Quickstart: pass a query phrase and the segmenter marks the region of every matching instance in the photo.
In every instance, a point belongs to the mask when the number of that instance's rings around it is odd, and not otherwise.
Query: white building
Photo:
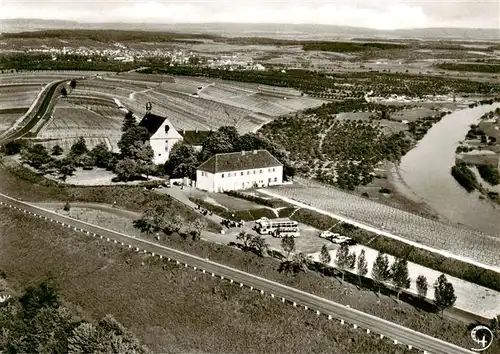
[[[183,140],[183,138],[176,130],[168,119],[166,118],[149,113],[147,113],[138,125],[147,128],[150,135],[150,144],[154,152],[153,162],[156,164],[160,164],[164,163],[168,160],[170,151],[175,143]]]
[[[255,150],[230,153],[218,154],[213,156],[198,167],[196,174],[196,184],[197,188],[211,192],[221,192],[229,190],[236,190],[270,186],[282,184],[283,176],[283,165],[272,155],[266,150]]]

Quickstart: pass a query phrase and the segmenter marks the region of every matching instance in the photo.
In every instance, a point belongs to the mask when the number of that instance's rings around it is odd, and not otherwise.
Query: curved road
[[[133,247],[137,250],[174,259],[190,266],[234,281],[301,305],[333,318],[342,319],[347,322],[382,335],[404,345],[410,345],[417,349],[437,354],[470,354],[471,351],[382,319],[311,294],[220,264],[167,247],[145,240],[140,239],[71,218],[15,199],[0,193],[0,205],[11,207],[29,214],[55,222],[74,230],[86,233],[95,237],[101,237],[129,248]]]

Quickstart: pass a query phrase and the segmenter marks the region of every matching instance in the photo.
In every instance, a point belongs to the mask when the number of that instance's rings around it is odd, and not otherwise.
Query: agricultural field
[[[25,113],[27,112],[28,108],[13,108],[11,109],[4,109],[0,110],[0,134],[1,134],[10,128],[15,121],[19,118]]]
[[[42,89],[44,85],[40,84],[11,84],[7,85],[0,85],[0,110],[10,109],[25,108],[29,108],[35,98]]]
[[[77,87],[71,93],[69,97],[76,96],[88,99],[103,100],[111,102],[117,100],[126,108],[131,110],[141,117],[144,112],[147,101],[153,103],[153,113],[168,116],[170,120],[178,130],[206,130],[215,129],[225,125],[236,126],[239,131],[243,133],[254,131],[277,116],[321,105],[323,101],[307,97],[290,98],[286,100],[268,95],[258,94],[258,85],[222,82],[219,80],[215,83],[202,78],[175,77],[166,75],[151,75],[128,73],[78,81]],[[207,98],[203,98],[203,91],[221,86],[219,92],[213,97],[207,94]]]
[[[112,102],[103,102],[93,98],[89,99],[83,97],[73,96],[59,101],[55,108],[52,116],[49,120],[40,130],[36,138],[46,140],[42,143],[50,148],[57,144],[67,150],[81,135],[85,138],[89,148],[103,142],[113,151],[118,151],[117,142],[121,135],[121,126],[123,121],[124,113],[117,108]]]

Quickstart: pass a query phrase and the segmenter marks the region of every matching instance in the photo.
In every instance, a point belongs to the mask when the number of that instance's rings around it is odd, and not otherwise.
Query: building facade
[[[174,144],[183,140],[183,137],[180,135],[167,118],[148,113],[147,113],[138,125],[147,128],[150,135],[150,145],[154,152],[153,163],[158,164],[163,164],[168,160],[170,152]]]
[[[211,192],[221,192],[231,190],[237,190],[254,188],[258,188],[283,184],[283,165],[272,155],[266,150],[255,150],[253,151],[245,151],[233,153],[218,154],[213,156],[198,167],[196,174],[196,185],[199,189]]]

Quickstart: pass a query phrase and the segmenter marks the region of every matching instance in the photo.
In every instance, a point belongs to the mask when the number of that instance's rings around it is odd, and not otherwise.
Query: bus
[[[298,228],[298,222],[287,219],[270,219],[263,217],[255,221],[255,225],[253,229],[262,235],[271,235],[274,237],[282,237],[289,236],[296,237],[300,236],[299,226]]]

